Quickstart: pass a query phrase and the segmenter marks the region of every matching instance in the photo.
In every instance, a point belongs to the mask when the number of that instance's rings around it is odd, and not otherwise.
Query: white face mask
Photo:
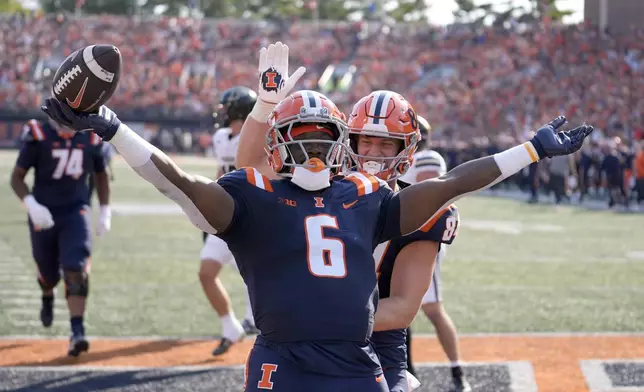
[[[303,167],[298,166],[294,168],[291,179],[294,184],[307,191],[315,191],[324,189],[330,186],[330,169],[326,168],[318,172],[311,171]]]

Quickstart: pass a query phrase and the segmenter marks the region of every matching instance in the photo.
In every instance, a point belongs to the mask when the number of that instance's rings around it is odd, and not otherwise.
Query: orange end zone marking
[[[502,336],[463,337],[460,341],[463,359],[467,362],[529,361],[532,365],[540,392],[588,392],[580,364],[580,360],[599,360],[644,358],[644,336]],[[210,353],[214,342],[201,340],[165,340],[161,341],[111,340],[92,340],[90,352],[77,358],[66,358],[67,340],[55,340],[0,340],[0,366],[67,366],[72,365],[95,366],[126,366],[149,367],[190,366],[225,366],[244,365],[253,340],[247,340],[232,347],[228,353],[218,358],[213,358]],[[412,351],[414,362],[447,362],[436,338],[414,337]]]

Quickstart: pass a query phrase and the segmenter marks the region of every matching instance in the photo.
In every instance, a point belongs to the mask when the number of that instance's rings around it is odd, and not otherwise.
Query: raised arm
[[[266,141],[266,135],[269,127],[266,120],[260,121],[254,118],[252,111],[244,123],[240,134],[239,143],[235,159],[235,166],[240,168],[245,167],[254,167],[264,175],[272,179],[275,174],[268,164],[265,151]],[[253,111],[260,105],[265,105],[258,100]]]
[[[540,128],[532,140],[494,155],[470,161],[458,166],[444,175],[434,179],[424,181],[406,188],[399,193],[400,203],[400,224],[401,234],[407,234],[416,230],[440,211],[455,200],[468,194],[488,187],[511,176],[530,164],[546,157],[571,154],[581,148],[584,140],[593,130],[593,126],[583,125],[572,130],[563,132],[556,131],[566,122],[565,117],[561,116]]]
[[[214,234],[225,230],[231,223],[234,211],[234,200],[223,188],[213,181],[201,176],[191,175],[183,171],[164,153],[143,139],[126,125],[122,123],[112,111],[104,106],[95,114],[75,112],[65,103],[60,102],[54,98],[50,98],[42,108],[45,113],[57,122],[77,131],[92,130],[105,141],[109,141],[119,152],[131,168],[144,179],[153,185],[164,195],[178,204],[196,227],[204,231]]]
[[[274,107],[282,100],[288,96],[305,71],[305,67],[300,67],[289,77],[288,73],[289,61],[289,47],[279,41],[260,50],[259,55],[258,78],[258,98],[251,112],[245,121],[242,129],[235,161],[236,167],[254,167],[264,175],[274,179],[275,174],[268,164],[265,151],[266,141],[266,135],[269,128],[267,121]]]

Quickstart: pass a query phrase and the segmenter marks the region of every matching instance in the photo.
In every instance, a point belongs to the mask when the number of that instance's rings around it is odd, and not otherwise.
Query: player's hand
[[[100,207],[99,217],[96,228],[96,236],[101,237],[111,229],[111,209],[109,205],[104,205]]]
[[[75,131],[93,131],[105,141],[109,141],[113,137],[121,123],[115,113],[105,106],[100,107],[97,113],[90,113],[74,111],[67,103],[58,101],[56,98],[47,98],[45,104],[41,108],[47,115],[59,124],[67,127]]]
[[[554,156],[567,155],[573,153],[581,148],[586,137],[592,133],[593,127],[585,124],[568,131],[558,131],[559,128],[564,125],[567,121],[564,116],[559,116],[549,123],[541,127],[536,133],[531,141],[541,160],[546,157],[550,158]]]
[[[54,221],[52,216],[48,208],[42,205],[36,201],[33,195],[27,195],[23,200],[28,212],[29,217],[32,223],[36,229],[48,229],[54,226]]]
[[[295,85],[306,71],[305,67],[299,67],[293,74],[289,76],[289,47],[279,41],[269,45],[268,48],[262,48],[259,53],[259,82],[258,95],[259,99],[274,106],[289,95]]]

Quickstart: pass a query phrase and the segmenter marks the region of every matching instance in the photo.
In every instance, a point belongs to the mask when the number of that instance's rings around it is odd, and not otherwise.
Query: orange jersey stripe
[[[273,192],[273,188],[271,183],[269,179],[265,176],[262,175],[262,176],[264,183],[265,190],[269,192]]]
[[[251,184],[257,186],[255,179],[254,170],[251,168],[244,168],[244,169],[246,173],[247,181]]]
[[[365,195],[365,187],[362,181],[361,180],[351,176],[347,176],[349,177],[344,177],[348,180],[355,184],[357,188],[358,194],[358,196],[362,196]]]
[[[40,141],[45,140],[45,136],[43,131],[39,123],[35,120],[30,120],[29,123],[32,130],[32,134],[36,140]]]
[[[372,175],[364,173],[363,174],[364,176],[368,178],[372,185],[372,193],[378,191],[380,184],[380,183],[376,177]]]
[[[428,232],[444,214],[451,209],[454,205],[452,204],[446,208],[442,210],[436,215],[422,226],[420,230],[424,232]]]

